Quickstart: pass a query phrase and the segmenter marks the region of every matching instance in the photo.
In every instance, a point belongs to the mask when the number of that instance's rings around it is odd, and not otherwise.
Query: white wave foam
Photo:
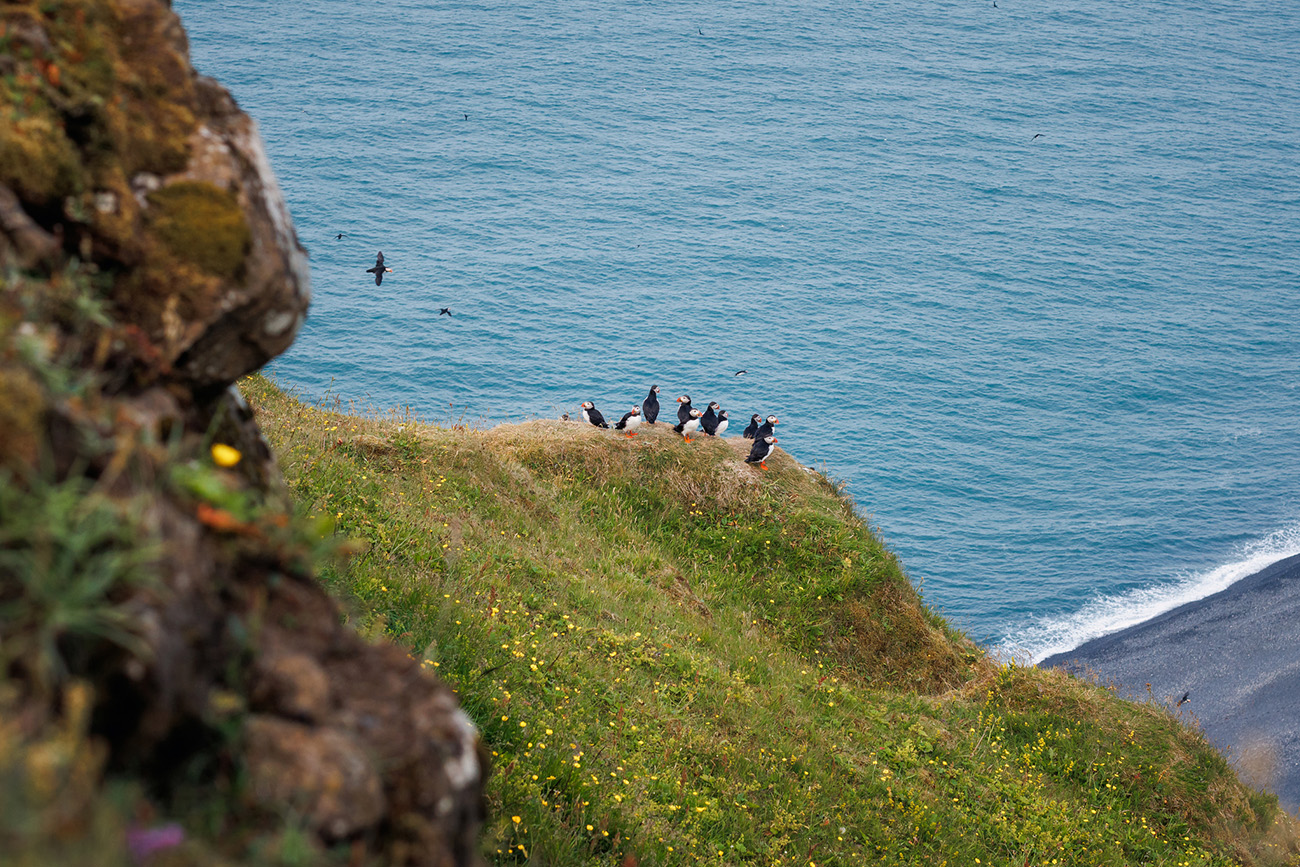
[[[1060,618],[1045,618],[1030,626],[1009,634],[990,651],[996,658],[1036,663],[1055,654],[1073,650],[1088,641],[1146,621],[1184,604],[1199,600],[1218,592],[1282,559],[1300,553],[1300,523],[1274,532],[1265,538],[1245,546],[1238,560],[1204,572],[1178,576],[1167,582],[1113,596],[1102,596],[1090,602],[1076,613]]]

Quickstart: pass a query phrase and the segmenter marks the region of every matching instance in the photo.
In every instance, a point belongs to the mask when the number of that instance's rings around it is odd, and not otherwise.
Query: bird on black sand
[[[674,431],[682,435],[687,443],[691,442],[690,435],[698,431],[703,413],[697,409],[691,409],[689,418],[682,421],[674,427]]]
[[[768,469],[765,464],[765,460],[771,455],[778,440],[775,436],[770,435],[760,439],[756,439],[748,457],[744,460],[748,463],[758,463],[763,471]]]
[[[713,400],[708,406],[701,419],[700,427],[706,434],[711,436],[715,435],[715,431],[718,423],[718,413],[721,409],[720,404]]]
[[[641,406],[643,419],[645,423],[653,425],[656,421],[660,409],[657,395],[660,391],[659,386],[653,385],[650,389],[648,396],[644,399]]]
[[[384,266],[384,255],[381,250],[377,255],[375,266],[365,271],[368,273],[374,273],[375,285],[381,285],[384,273],[393,273],[393,269]]]
[[[774,434],[774,426],[779,423],[779,419],[774,415],[768,415],[762,426],[761,424],[755,434],[755,440],[761,440]]]
[[[594,407],[594,403],[590,401],[585,401],[581,406],[584,420],[596,427],[608,429],[609,425],[604,419],[602,414]]]
[[[626,430],[629,436],[636,436],[636,429],[640,424],[642,420],[641,413],[641,407],[637,406],[633,406],[629,412],[624,415],[615,425],[615,429],[620,430]]]
[[[758,429],[761,416],[757,413],[751,414],[751,419],[748,425],[742,432],[742,437],[746,439],[754,439]]]
[[[692,410],[691,403],[691,398],[687,395],[683,395],[675,400],[679,405],[677,412],[679,423],[683,423],[689,419]]]

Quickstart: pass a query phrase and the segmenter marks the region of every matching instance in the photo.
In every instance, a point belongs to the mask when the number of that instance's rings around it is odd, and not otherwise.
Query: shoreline
[[[1300,809],[1300,553],[1278,561],[1210,596],[1180,606],[1142,623],[1088,641],[1073,650],[1049,656],[1037,664],[1116,684],[1122,696],[1167,704],[1188,721],[1198,723],[1210,741],[1225,752],[1245,782],[1277,794],[1283,807],[1294,814]],[[1176,705],[1185,692],[1189,698],[1180,708]]]

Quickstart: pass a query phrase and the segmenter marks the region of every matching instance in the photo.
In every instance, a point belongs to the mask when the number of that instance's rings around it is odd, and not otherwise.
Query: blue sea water
[[[1265,1],[1029,0],[843,3],[830,0],[610,2],[351,0],[177,0],[198,70],[219,78],[258,122],[312,264],[314,303],[304,332],[271,373],[310,397],[331,394],[382,408],[408,405],[431,422],[464,417],[483,423],[555,416],[587,399],[618,416],[653,384],[730,408],[737,432],[753,411],[777,413],[782,447],[841,480],[902,560],[929,603],[977,640],[1034,660],[1212,591],[1300,548],[1300,5]],[[377,288],[365,272],[380,249],[394,272]]]

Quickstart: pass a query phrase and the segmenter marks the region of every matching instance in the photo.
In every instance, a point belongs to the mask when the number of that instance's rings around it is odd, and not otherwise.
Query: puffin
[[[779,421],[775,415],[768,415],[765,421],[758,429],[755,434],[755,440],[761,440],[774,434],[774,427]]]
[[[771,455],[778,440],[775,436],[770,435],[759,439],[756,439],[748,457],[744,460],[748,463],[758,463],[763,471],[768,469],[765,464],[765,460]]]
[[[384,255],[381,250],[377,255],[375,266],[365,271],[368,273],[374,273],[375,285],[381,285],[384,273],[392,273],[393,269],[384,266]]]
[[[679,423],[685,423],[691,416],[691,398],[687,395],[683,395],[675,400],[679,405],[677,412]]]
[[[704,414],[701,419],[701,428],[707,435],[714,436],[718,422],[718,413],[721,409],[720,405],[716,401],[710,402]]]
[[[609,425],[604,419],[602,415],[594,406],[593,402],[589,401],[585,401],[582,405],[582,413],[584,420],[597,427],[608,429]]]
[[[720,410],[718,413],[718,422],[713,434],[718,437],[723,437],[729,423],[728,410]]]
[[[674,426],[674,430],[678,433],[683,435],[687,443],[691,443],[690,435],[698,430],[703,413],[697,409],[691,409],[689,418]]]
[[[642,420],[640,407],[635,405],[615,424],[615,429],[620,430],[626,430],[629,437],[637,435],[635,428],[639,426]]]
[[[760,414],[754,413],[751,417],[749,424],[742,433],[742,437],[748,439],[754,439],[759,426]]]
[[[653,385],[650,389],[648,396],[643,401],[641,407],[643,420],[647,423],[653,425],[657,418],[659,411],[659,403],[657,399],[657,395],[660,391],[659,386]]]

